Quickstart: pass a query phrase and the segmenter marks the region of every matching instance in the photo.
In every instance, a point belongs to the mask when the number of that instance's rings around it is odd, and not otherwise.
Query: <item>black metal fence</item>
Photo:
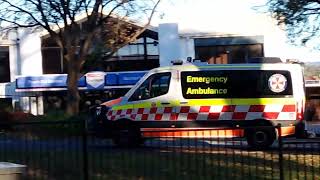
[[[62,121],[60,122],[39,122],[17,123],[2,125],[3,130],[0,134],[0,161],[27,165],[26,179],[69,179],[93,179],[124,179],[150,180],[159,179],[195,179],[199,180],[214,179],[320,179],[320,138],[309,139],[279,138],[270,148],[263,150],[257,150],[250,148],[242,138],[224,138],[213,135],[209,138],[210,134],[207,130],[197,131],[198,138],[194,137],[196,133],[192,131],[185,132],[185,138],[177,138],[173,132],[171,137],[146,139],[143,146],[133,148],[115,147],[111,140],[98,138],[87,135],[83,121]],[[228,129],[223,129],[221,133],[227,133]]]

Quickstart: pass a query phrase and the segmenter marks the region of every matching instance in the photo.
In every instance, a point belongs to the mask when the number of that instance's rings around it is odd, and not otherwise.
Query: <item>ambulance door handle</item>
[[[168,102],[161,102],[162,105],[170,105],[170,103]]]
[[[180,102],[180,104],[187,104],[189,102]]]

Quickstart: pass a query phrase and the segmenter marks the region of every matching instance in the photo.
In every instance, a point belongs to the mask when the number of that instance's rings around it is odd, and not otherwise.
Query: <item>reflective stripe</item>
[[[103,103],[100,105],[109,106],[113,106],[120,103],[122,99],[121,97],[110,101],[108,101]]]
[[[253,98],[251,99],[232,99],[232,103],[236,105],[270,105],[279,104],[284,105],[295,104],[296,102],[297,101],[293,98]]]
[[[187,101],[188,103],[184,105],[195,106],[200,105],[204,106],[217,105],[230,105],[232,104],[231,99],[191,99]]]
[[[116,105],[112,107],[112,110],[122,110],[129,109],[133,108],[133,104],[128,104],[124,105]]]
[[[222,105],[274,105],[278,104],[279,105],[291,105],[296,103],[295,99],[293,98],[250,98],[246,99],[242,98],[230,98],[228,99],[195,99],[185,100],[186,102],[183,106],[201,106]],[[152,102],[142,102],[129,104],[121,105],[116,105],[112,107],[112,110],[118,110],[122,109],[122,110],[126,109],[139,108],[164,107],[182,106],[179,100],[172,100],[168,101],[171,104],[167,105],[162,105],[160,100],[154,103],[154,106]]]
[[[196,138],[200,138],[225,137],[243,137],[244,135],[244,130],[242,129],[228,129],[222,130],[224,129],[218,130],[220,129],[211,130],[199,128],[141,128],[143,137],[184,137],[188,138],[192,137]],[[285,136],[294,134],[295,132],[295,128],[294,126],[291,126],[287,127],[281,127],[281,136]]]
[[[150,108],[155,107],[159,108],[163,107],[167,107],[180,106],[180,101],[176,100],[172,100],[167,102],[170,104],[164,104],[166,105],[161,104],[161,101],[157,101],[153,106],[153,102],[143,102],[130,104],[120,105],[116,105],[112,107],[112,110],[122,110],[136,108]]]
[[[201,130],[201,128],[197,129],[193,128],[144,128],[143,127],[142,132],[143,137],[174,137],[199,138],[203,138],[208,137],[206,138],[215,137],[243,137],[244,135],[244,130],[240,129],[236,129],[232,130],[233,129],[221,130]]]
[[[246,99],[240,98],[231,98],[229,99],[190,99],[187,104],[187,105],[192,106],[200,105],[204,106],[209,105],[272,105],[277,104],[286,105],[295,104],[296,102],[294,98],[250,98]]]
[[[155,121],[177,121],[200,120],[252,120],[257,119],[280,120],[296,120],[296,116],[295,105],[284,105],[278,104],[272,105],[222,105],[200,106],[178,106],[174,108],[172,107],[161,107],[141,108],[110,110],[107,114],[108,120],[116,120],[124,118],[129,119],[136,121]]]

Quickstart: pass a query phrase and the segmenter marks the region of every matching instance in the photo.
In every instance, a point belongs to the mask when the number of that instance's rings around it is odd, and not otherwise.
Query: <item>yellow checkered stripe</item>
[[[296,104],[296,100],[293,98],[249,98],[243,99],[245,98],[230,98],[228,99],[191,99],[184,101],[183,106],[200,106],[221,105],[289,105]],[[168,105],[162,105],[160,101],[154,102],[144,102],[130,103],[123,105],[116,105],[112,107],[112,110],[122,110],[136,108],[146,108],[159,107],[157,108],[164,107],[171,107],[182,106],[179,100],[170,100]]]

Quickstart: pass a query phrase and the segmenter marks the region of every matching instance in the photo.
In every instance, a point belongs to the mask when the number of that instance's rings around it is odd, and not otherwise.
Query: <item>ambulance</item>
[[[215,136],[236,137],[240,136],[245,137],[249,145],[253,147],[264,148],[269,147],[277,139],[279,131],[274,126],[281,124],[281,136],[295,135],[304,130],[303,117],[305,98],[303,71],[301,65],[297,64],[278,63],[268,64],[223,64],[217,65],[181,63],[167,67],[162,67],[151,70],[142,77],[123,97],[103,103],[94,110],[96,126],[105,137],[111,137],[117,145],[135,145],[141,143],[143,138],[158,137],[177,137],[186,138],[209,137]],[[217,131],[224,128],[231,129],[230,131],[224,130],[223,133]]]

